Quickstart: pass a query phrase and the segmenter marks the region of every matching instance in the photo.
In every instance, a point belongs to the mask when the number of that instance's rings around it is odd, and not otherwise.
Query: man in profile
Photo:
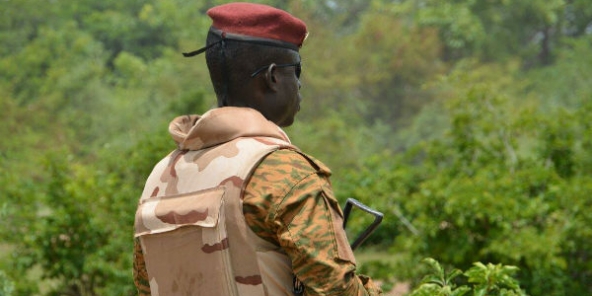
[[[325,165],[295,147],[281,128],[291,125],[300,107],[300,77],[302,68],[299,50],[307,35],[306,24],[283,10],[264,5],[245,3],[232,3],[211,8],[207,13],[213,21],[204,48],[184,55],[194,56],[204,52],[219,106],[201,115],[188,115],[175,118],[169,125],[169,131],[177,145],[176,149],[157,164],[147,181],[136,214],[135,230],[134,279],[140,295],[380,295],[381,291],[370,278],[356,274],[356,262],[343,229],[343,214],[333,194],[329,179],[330,171]]]

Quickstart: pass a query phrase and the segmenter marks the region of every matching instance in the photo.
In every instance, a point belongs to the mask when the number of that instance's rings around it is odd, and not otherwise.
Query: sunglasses
[[[302,67],[301,62],[297,62],[299,63],[289,64],[276,64],[275,66],[278,68],[295,67],[295,73],[297,78],[299,79],[302,71]],[[267,65],[258,69],[250,75],[252,76],[250,77],[254,77],[263,71],[271,66],[272,65]]]

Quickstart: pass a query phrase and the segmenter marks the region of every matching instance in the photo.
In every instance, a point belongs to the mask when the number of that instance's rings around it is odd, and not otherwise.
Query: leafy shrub
[[[517,280],[513,277],[518,268],[514,266],[506,266],[499,264],[495,265],[490,263],[486,265],[480,262],[476,262],[473,267],[464,272],[458,269],[454,269],[450,272],[446,272],[437,261],[431,258],[427,258],[423,260],[431,269],[431,273],[425,276],[420,286],[411,293],[410,296],[460,296],[464,295],[483,296],[526,296],[525,292],[521,290]],[[457,284],[461,275],[465,277],[463,284]]]
[[[422,258],[433,257],[445,264],[467,269],[475,262],[497,262],[520,267],[516,274],[525,290],[534,295],[582,295],[592,293],[590,252],[585,246],[592,245],[592,236],[588,227],[592,222],[592,215],[586,210],[592,202],[592,178],[589,153],[584,147],[589,147],[592,136],[589,111],[592,102],[583,98],[580,110],[556,109],[553,114],[539,113],[529,104],[515,105],[508,99],[507,82],[496,80],[482,82],[491,74],[503,69],[485,67],[485,69],[472,69],[471,75],[462,68],[449,76],[444,84],[456,91],[456,97],[450,99],[443,110],[449,118],[448,130],[442,135],[421,143],[403,154],[375,155],[366,159],[362,169],[347,171],[345,185],[339,185],[339,195],[353,197],[386,213],[387,227],[378,229],[376,234],[381,243],[390,242],[390,252],[405,257],[393,271],[396,277],[413,281],[418,277],[417,271],[409,267]]]
[[[14,284],[1,269],[0,271],[0,296],[9,296],[13,295],[14,288]]]

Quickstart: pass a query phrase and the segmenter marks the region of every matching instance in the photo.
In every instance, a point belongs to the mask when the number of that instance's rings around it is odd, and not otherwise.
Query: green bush
[[[474,262],[497,262],[519,267],[514,276],[530,295],[592,295],[592,212],[592,98],[591,36],[585,33],[592,11],[588,0],[562,1],[453,1],[430,0],[418,6],[416,1],[343,1],[331,6],[328,1],[261,1],[290,10],[304,19],[312,32],[301,52],[307,70],[302,77],[302,109],[297,122],[288,132],[296,145],[327,163],[334,170],[333,183],[341,201],[350,196],[386,213],[383,224],[365,244],[390,252],[392,257],[360,265],[360,270],[390,285],[398,279],[418,284],[423,268],[416,263],[424,257],[433,257],[443,264],[471,271]],[[17,295],[134,295],[131,272],[133,214],[144,182],[154,163],[174,147],[166,131],[168,120],[182,113],[199,113],[214,105],[215,99],[203,57],[186,61],[179,53],[200,47],[212,20],[204,13],[208,7],[225,1],[144,0],[140,1],[3,1],[0,37],[4,42],[0,52],[0,192],[0,248],[0,291]],[[357,233],[369,218],[360,216],[348,223],[348,232]]]
[[[556,109],[552,114],[542,113],[528,104],[516,105],[509,101],[505,83],[483,82],[481,75],[495,75],[496,68],[474,69],[469,76],[461,67],[460,73],[452,74],[444,84],[456,89],[457,97],[450,99],[444,111],[449,117],[449,128],[445,134],[419,144],[404,154],[375,155],[366,159],[362,169],[348,171],[345,184],[339,187],[341,196],[351,196],[387,213],[385,227],[377,230],[377,241],[368,240],[369,244],[390,243],[392,254],[402,254],[404,259],[398,262],[393,272],[397,278],[415,281],[418,275],[411,267],[421,258],[432,257],[445,264],[467,269],[475,262],[497,262],[516,266],[520,268],[516,275],[525,290],[534,295],[582,295],[592,293],[590,251],[585,247],[592,244],[589,228],[592,214],[585,210],[592,202],[592,179],[589,150],[592,133],[589,127],[591,102],[582,98],[581,109]]]
[[[13,295],[14,288],[14,284],[1,269],[0,271],[0,296],[9,296]]]
[[[425,276],[421,282],[420,286],[411,292],[410,296],[460,296],[464,295],[471,296],[526,296],[525,292],[521,290],[518,281],[513,277],[518,268],[514,266],[506,266],[499,264],[495,265],[490,263],[486,265],[480,262],[476,262],[473,267],[464,272],[458,269],[454,269],[450,272],[446,272],[437,261],[431,258],[427,258],[423,260],[431,269],[431,273]],[[464,275],[464,279],[458,278]]]

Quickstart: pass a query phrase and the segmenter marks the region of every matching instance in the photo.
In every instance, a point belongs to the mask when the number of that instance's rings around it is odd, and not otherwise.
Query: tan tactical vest
[[[246,223],[243,215],[241,195],[246,181],[263,157],[278,149],[296,149],[287,142],[273,137],[242,137],[220,145],[195,151],[177,150],[164,159],[157,165],[148,179],[136,214],[135,236],[140,238],[149,279],[152,296],[197,295],[291,295],[292,283],[291,261],[281,249],[255,235]]]

